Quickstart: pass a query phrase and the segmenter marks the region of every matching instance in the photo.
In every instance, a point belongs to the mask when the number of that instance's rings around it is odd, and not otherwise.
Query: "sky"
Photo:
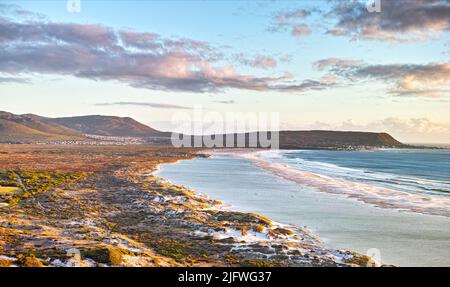
[[[31,113],[52,117],[94,114],[128,116],[158,129],[169,130],[175,128],[171,118],[196,106],[200,106],[206,111],[225,112],[279,112],[280,129],[314,129],[388,132],[403,142],[429,143],[450,143],[450,2],[446,0],[376,0],[368,5],[366,0],[315,1],[93,1],[0,1],[0,109],[18,114]]]

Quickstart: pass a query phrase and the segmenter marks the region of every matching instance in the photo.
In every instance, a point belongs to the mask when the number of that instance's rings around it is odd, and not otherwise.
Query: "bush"
[[[179,242],[175,241],[163,241],[165,242],[160,242],[155,248],[155,249],[159,254],[176,259],[182,259],[187,257],[189,252],[188,251],[188,246]]]
[[[31,255],[19,257],[19,264],[23,267],[44,267],[44,266],[41,261],[32,254]]]

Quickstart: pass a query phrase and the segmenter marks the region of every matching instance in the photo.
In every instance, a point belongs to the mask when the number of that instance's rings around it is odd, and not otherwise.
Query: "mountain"
[[[15,143],[28,143],[41,142],[56,141],[79,140],[84,139],[83,136],[70,135],[54,134],[34,129],[22,124],[0,118],[0,142]]]
[[[30,143],[41,142],[60,141],[83,140],[85,139],[82,133],[57,124],[53,123],[46,118],[30,114],[24,115],[17,115],[10,113],[0,111],[0,142],[17,143]]]
[[[137,121],[129,117],[121,117],[109,116],[93,115],[91,116],[65,117],[61,118],[54,118],[50,121],[54,123],[71,129],[76,130],[84,134],[88,134],[105,136],[126,137],[148,137],[160,135],[160,132]]]
[[[51,134],[63,135],[74,136],[80,136],[82,135],[79,131],[72,129],[66,127],[52,122],[52,119],[39,116],[31,114],[20,115],[16,115],[11,113],[4,112],[0,112],[0,119],[7,120],[15,123],[21,125],[23,125],[31,129],[39,131],[44,133]]]
[[[314,130],[310,131],[279,131],[279,149],[343,149],[365,147],[407,147],[395,139],[390,135],[386,133],[363,132],[345,131],[335,131]],[[245,144],[238,147],[265,147],[264,143],[261,144],[259,140],[259,133],[253,132],[251,133],[230,134],[220,135],[216,135],[215,138],[222,138],[223,143],[227,143],[230,139],[234,139],[234,143],[237,143],[239,137],[245,139]],[[192,144],[201,141],[200,136],[190,136],[190,140]],[[271,132],[268,132],[268,139],[271,140]],[[252,136],[253,145],[250,145],[250,136]],[[261,138],[266,140],[266,134]]]
[[[287,149],[292,149],[301,147],[304,148],[338,147],[343,148],[350,146],[391,147],[398,147],[404,145],[395,139],[390,135],[386,133],[363,132],[341,131],[333,131],[313,130],[311,131],[280,131],[280,148]]]
[[[169,133],[163,133],[136,121],[128,117],[102,116],[98,115],[73,117],[51,118],[30,114],[18,115],[0,111],[0,142],[28,143],[37,142],[65,141],[76,140],[86,140],[85,134],[116,137],[150,137],[157,136],[170,137]]]
[[[30,114],[18,115],[0,111],[0,142],[21,143],[46,142],[78,140],[87,140],[86,135],[93,135],[111,137],[126,137],[141,138],[141,142],[165,145],[171,145],[171,133],[161,132],[127,117],[106,116],[96,115],[71,117],[51,118]],[[345,148],[362,147],[406,147],[387,133],[331,131],[312,130],[314,131],[280,131],[279,136],[279,148],[284,149]],[[241,134],[245,136],[248,148],[249,137],[252,133]],[[215,137],[222,137],[225,143],[227,135],[219,135]],[[192,142],[200,136],[190,136]],[[236,142],[239,135],[232,134]]]

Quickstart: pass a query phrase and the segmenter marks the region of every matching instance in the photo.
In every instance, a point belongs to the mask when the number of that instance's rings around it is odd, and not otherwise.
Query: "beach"
[[[446,251],[449,250],[450,222],[447,217],[440,215],[424,214],[418,211],[435,210],[437,202],[429,209],[407,209],[389,204],[381,197],[378,202],[363,201],[364,197],[353,196],[347,193],[333,193],[326,190],[319,191],[312,186],[289,180],[260,165],[262,163],[252,159],[255,153],[241,152],[214,153],[211,158],[182,161],[173,165],[163,165],[157,174],[174,182],[188,186],[199,192],[220,200],[234,210],[259,213],[276,221],[297,226],[304,226],[318,236],[324,245],[332,249],[345,249],[377,255],[378,250],[383,263],[404,266],[446,266],[450,264]],[[361,194],[367,196],[367,190],[363,190]],[[407,201],[401,204],[411,206]]]

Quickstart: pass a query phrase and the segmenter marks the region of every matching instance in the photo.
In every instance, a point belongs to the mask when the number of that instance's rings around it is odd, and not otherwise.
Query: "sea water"
[[[370,250],[379,250],[383,263],[404,266],[450,266],[450,218],[401,210],[392,206],[388,208],[380,208],[340,194],[329,193],[276,176],[272,173],[257,166],[251,161],[243,159],[223,157],[219,155],[211,158],[182,161],[176,164],[166,164],[161,166],[158,175],[179,184],[185,185],[222,201],[234,210],[259,213],[279,222],[307,227],[322,239],[324,245],[337,249],[347,249],[365,253]],[[448,186],[448,151],[440,150],[431,151],[421,150],[416,158],[413,151],[381,151],[372,152],[294,151],[277,153],[265,152],[259,155],[266,160],[285,163],[289,168],[303,169],[338,180],[360,182],[385,188],[397,188],[400,192],[422,193],[432,197],[445,198]],[[434,188],[423,187],[420,182],[432,183]],[[425,171],[418,172],[427,168],[436,168],[436,172]]]
[[[286,163],[293,167],[319,174],[345,179],[354,182],[361,182],[413,193],[426,193],[450,197],[450,150],[446,149],[380,149],[382,150],[359,151],[336,151],[314,150],[286,151],[282,152],[274,151],[262,153],[264,158]]]

